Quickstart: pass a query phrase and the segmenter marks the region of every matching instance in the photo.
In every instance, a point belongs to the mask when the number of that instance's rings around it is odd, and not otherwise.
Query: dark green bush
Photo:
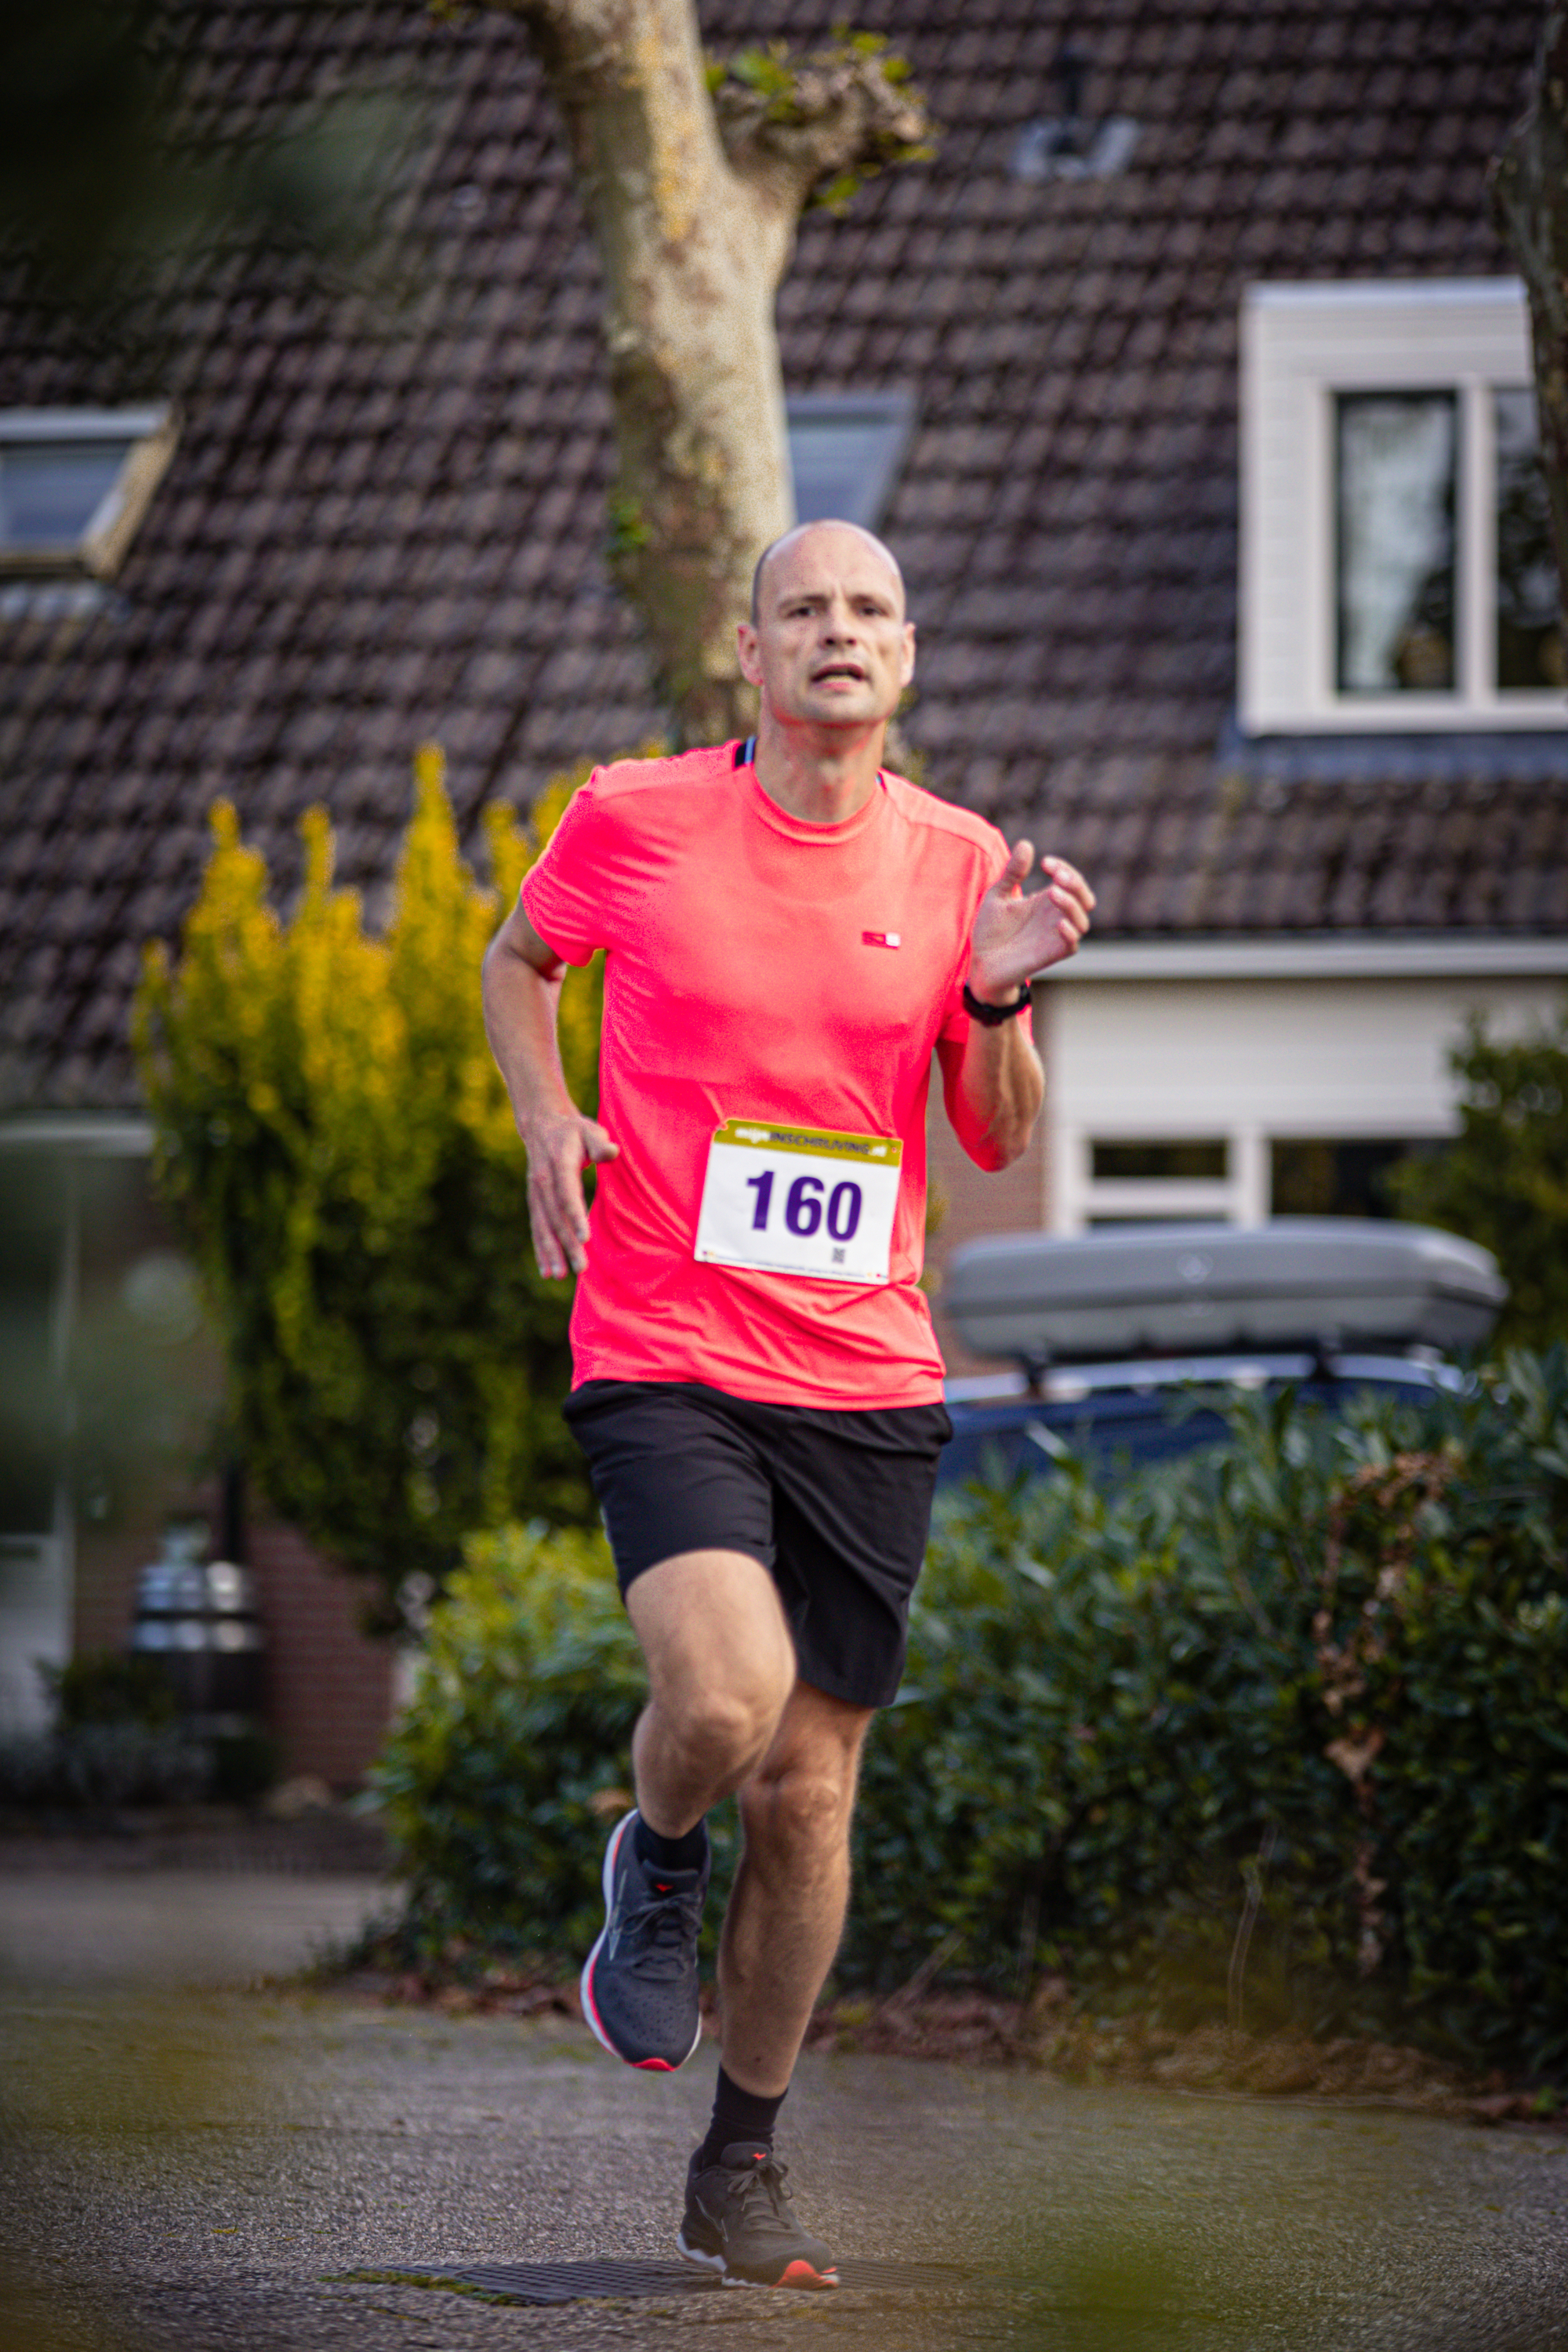
[[[1243,1987],[1249,2022],[1398,2030],[1543,2067],[1568,2059],[1568,1353],[1519,1358],[1471,1397],[1373,1402],[1337,1423],[1282,1398],[1239,1405],[1227,1444],[1100,1492],[1080,1474],[956,1500],[941,1512],[913,1622],[907,1683],[869,1742],[858,1832],[857,1888],[839,1979],[887,1990],[949,1939],[952,1973],[1020,1992],[1041,1968],[1062,1969],[1101,2008],[1149,2007],[1178,2025],[1226,2009],[1227,1970],[1248,1883],[1261,1898]],[[427,1929],[581,1953],[598,1927],[597,1865],[643,1685],[601,1537],[513,1532],[470,1547],[468,1566],[437,1611],[422,1687],[378,1774]]]
[[[154,1728],[174,1723],[177,1711],[173,1686],[161,1659],[145,1654],[102,1649],[81,1652],[61,1665],[40,1664],[39,1670],[51,1703],[58,1728],[64,1731],[86,1726],[133,1723]]]
[[[943,1930],[963,1937],[954,1960],[1000,1989],[1020,1990],[1038,1965],[1063,1966],[1109,2008],[1137,2000],[1184,2024],[1220,2006],[1248,1872],[1258,1874],[1264,1906],[1248,1958],[1247,2012],[1256,2021],[1423,2030],[1457,2046],[1558,2063],[1568,2053],[1568,1351],[1510,1359],[1506,1379],[1468,1400],[1436,1397],[1419,1411],[1383,1401],[1336,1424],[1283,1400],[1239,1406],[1228,1445],[1136,1478],[1108,1497],[1078,1475],[963,1504],[939,1522],[915,1617],[909,1677],[868,1755],[857,1900],[843,1965],[882,1984],[909,1972]]]
[[[472,1539],[442,1599],[433,1607],[415,1702],[401,1718],[372,1778],[410,1882],[408,1932],[413,1944],[438,1947],[454,1932],[503,1949],[584,1955],[603,1922],[600,1874],[606,1831],[629,1802],[629,1738],[646,1693],[640,1654],[619,1601],[607,1545],[600,1531],[547,1530],[536,1524]],[[717,1878],[727,1884],[728,1843],[715,1823]]]
[[[114,1809],[132,1804],[188,1803],[205,1797],[245,1803],[262,1794],[278,1778],[278,1743],[256,1726],[212,1735],[182,1718],[164,1656],[102,1650],[81,1653],[61,1666],[40,1662],[38,1669],[55,1717],[50,1731],[20,1735],[0,1742],[0,1801],[35,1809]]]

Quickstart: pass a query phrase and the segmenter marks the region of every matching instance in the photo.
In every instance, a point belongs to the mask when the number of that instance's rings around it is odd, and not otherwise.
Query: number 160
[[[824,1181],[814,1175],[803,1174],[791,1182],[784,1202],[784,1220],[788,1230],[799,1237],[809,1237],[816,1233],[824,1220]],[[861,1187],[849,1179],[837,1182],[826,1200],[826,1226],[833,1240],[842,1243],[851,1240],[858,1230],[862,1206]],[[769,1221],[775,1171],[769,1170],[745,1181],[756,1196],[751,1224],[753,1231],[765,1231]]]

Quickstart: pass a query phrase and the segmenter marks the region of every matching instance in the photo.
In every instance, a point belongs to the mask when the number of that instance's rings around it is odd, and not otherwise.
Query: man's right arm
[[[530,1214],[536,1258],[542,1275],[555,1279],[583,1271],[586,1259],[588,1220],[582,1173],[584,1163],[616,1159],[619,1150],[599,1124],[578,1111],[568,1092],[557,1041],[557,1014],[565,963],[539,936],[518,903],[500,926],[486,954],[483,969],[483,1003],[487,1035],[510,1098],[517,1128],[528,1153]]]

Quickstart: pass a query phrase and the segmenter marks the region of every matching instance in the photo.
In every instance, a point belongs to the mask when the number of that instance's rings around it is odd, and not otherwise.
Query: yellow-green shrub
[[[287,919],[272,905],[266,860],[244,843],[231,805],[214,809],[212,855],[175,959],[150,947],[134,1019],[139,1064],[156,1131],[158,1175],[201,1268],[226,1351],[237,1443],[273,1506],[329,1551],[381,1585],[383,1622],[410,1571],[443,1578],[468,1528],[530,1512],[578,1520],[590,1510],[586,1479],[557,1411],[569,1380],[567,1289],[539,1277],[529,1244],[524,1156],[482,1031],[479,974],[485,945],[583,774],[556,780],[525,829],[503,805],[485,812],[493,887],[481,887],[460,856],[438,751],[427,746],[416,760],[416,800],[382,936],[368,932],[358,891],[333,887],[333,833],[321,808],[303,819],[304,888]],[[594,969],[567,978],[561,1030],[569,1078],[587,1108],[595,1095],[601,975]]]

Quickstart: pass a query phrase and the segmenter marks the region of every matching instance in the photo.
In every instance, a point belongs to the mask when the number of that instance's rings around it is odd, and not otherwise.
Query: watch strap
[[[962,998],[964,1008],[971,1018],[988,1027],[1000,1026],[1024,1011],[1032,1002],[1031,990],[1026,982],[1023,985],[1016,999],[998,1004],[990,1003],[976,997],[966,982],[963,984]]]

